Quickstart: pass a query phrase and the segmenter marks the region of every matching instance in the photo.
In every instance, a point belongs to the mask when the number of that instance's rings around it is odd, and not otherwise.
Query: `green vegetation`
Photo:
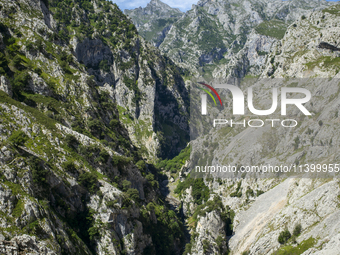
[[[265,192],[261,190],[257,190],[257,191],[256,195],[259,196],[263,194]]]
[[[122,183],[122,189],[123,191],[127,191],[131,186],[131,182],[127,180],[123,180]]]
[[[284,22],[280,20],[277,20],[273,19],[275,20],[265,21],[260,24],[255,28],[256,32],[262,35],[273,37],[280,40],[281,39],[284,37],[287,27],[287,24]]]
[[[64,139],[64,140],[68,147],[75,149],[78,145],[78,141],[73,135],[69,134],[67,134]]]
[[[203,246],[203,253],[206,254],[207,253],[210,246],[210,244],[208,240],[206,239],[205,238],[202,242]]]
[[[137,189],[129,188],[126,193],[129,198],[133,200],[138,201],[139,199],[139,193]]]
[[[298,236],[301,234],[302,228],[301,224],[297,224],[294,228],[293,233],[293,235],[297,237]]]
[[[74,174],[78,171],[77,170],[76,166],[72,160],[68,160],[68,161],[63,162],[61,166],[64,170],[70,173]]]
[[[143,228],[147,234],[151,235],[152,241],[152,245],[148,247],[144,250],[144,254],[160,254],[169,255],[175,253],[174,248],[172,245],[174,241],[183,246],[183,225],[177,217],[175,212],[167,209],[164,205],[153,203],[155,202],[151,202],[147,204],[146,209],[142,210],[140,220],[143,224]],[[153,223],[149,215],[150,213],[154,214],[157,219],[157,224]]]
[[[281,247],[278,251],[273,254],[277,255],[299,255],[303,253],[314,246],[316,244],[316,240],[314,238],[310,237],[310,238],[302,242],[296,246],[292,246],[292,245]]]
[[[291,238],[291,234],[288,229],[283,230],[285,231],[280,232],[278,239],[278,241],[280,244],[284,244],[288,242],[287,241]]]
[[[191,146],[187,146],[189,147],[184,148],[177,156],[172,159],[167,160],[167,159],[159,161],[156,166],[157,167],[161,169],[163,169],[168,172],[175,173],[177,173],[185,163],[190,157],[191,150]]]
[[[227,236],[231,236],[233,233],[233,222],[235,215],[235,213],[229,206],[223,207],[221,196],[215,195],[213,199],[208,201],[204,204],[197,206],[192,216],[188,219],[189,225],[191,228],[195,229],[198,221],[198,216],[205,217],[207,213],[214,211],[218,214],[220,214],[221,218],[225,225],[225,231]],[[219,235],[216,239],[216,244],[219,250],[220,254],[228,254],[228,248],[226,239]],[[191,236],[190,242],[186,245],[184,254],[188,253],[190,254],[195,241],[195,238],[198,234],[194,232]],[[210,246],[206,246],[207,250]]]
[[[338,4],[336,5],[334,5],[328,8],[322,10],[323,13],[331,13],[329,14],[340,16],[340,5]]]
[[[242,181],[240,181],[237,183],[237,187],[235,191],[230,194],[231,197],[240,197],[242,196],[242,192],[241,187]]]
[[[32,107],[26,106],[15,100],[9,97],[5,92],[1,91],[0,92],[0,102],[3,103],[7,103],[11,105],[14,105],[20,109],[22,109],[27,112],[33,115],[34,116],[37,123],[44,125],[47,128],[52,131],[56,131],[56,129],[55,125],[56,121],[48,117],[44,114],[39,111],[39,110]]]
[[[257,54],[260,56],[264,56],[268,54],[268,52],[264,51],[259,51],[261,50],[257,51]]]
[[[194,201],[193,202],[199,205],[202,204],[203,201],[207,201],[208,200],[210,195],[210,191],[208,187],[204,184],[203,178],[201,178],[195,179],[190,177],[190,174],[185,180],[185,181],[179,183],[174,191],[176,194],[180,194],[191,186],[192,186],[192,192],[191,194],[194,199]]]
[[[48,186],[47,177],[48,171],[44,165],[44,162],[38,158],[34,157],[31,157],[29,160],[30,167],[31,167],[33,182],[37,185],[43,188],[47,188]]]
[[[88,189],[91,194],[95,193],[99,190],[98,183],[98,179],[96,174],[91,172],[83,172],[85,173],[81,173],[78,178],[78,181],[80,184],[81,185]]]
[[[298,136],[296,138],[295,136],[294,143],[294,150],[297,150],[299,146],[300,142],[300,140]]]
[[[8,140],[16,146],[18,146],[22,145],[29,139],[28,137],[23,131],[19,130],[20,131],[14,131],[11,135]]]
[[[254,197],[255,195],[253,190],[249,187],[248,186],[246,193],[247,198],[250,197]]]
[[[157,180],[155,180],[154,175],[152,173],[148,173],[145,177],[151,185],[151,186],[155,188],[159,188],[159,184]]]
[[[119,69],[130,68],[136,64],[139,47],[136,43],[137,30],[127,17],[116,6],[107,1],[97,0],[94,12],[94,2],[89,0],[42,0],[53,16],[56,22],[54,31],[40,27],[31,32],[28,27],[20,27],[21,32],[26,28],[30,38],[26,38],[27,33],[20,33],[19,28],[15,29],[15,23],[8,21],[6,16],[0,26],[3,47],[0,56],[0,74],[5,76],[12,86],[13,99],[0,90],[0,100],[12,113],[4,109],[1,122],[10,138],[2,143],[11,151],[10,166],[17,179],[24,177],[31,189],[28,195],[20,184],[14,184],[0,174],[1,181],[10,188],[15,197],[13,213],[9,218],[21,216],[29,199],[46,210],[39,218],[19,228],[5,230],[11,235],[26,233],[50,242],[55,241],[61,246],[56,248],[64,255],[70,252],[64,244],[71,241],[75,254],[86,254],[88,247],[94,255],[96,240],[99,236],[102,228],[109,229],[109,225],[95,220],[95,212],[87,207],[88,199],[95,194],[100,199],[99,204],[103,201],[103,194],[99,191],[100,184],[98,180],[107,182],[124,191],[122,197],[124,210],[132,206],[142,210],[148,210],[148,215],[140,216],[145,222],[143,230],[148,231],[153,240],[153,246],[149,247],[154,254],[172,254],[175,246],[180,248],[183,237],[182,225],[175,212],[171,211],[158,196],[159,180],[160,174],[142,159],[140,150],[132,145],[127,131],[120,123],[116,104],[109,94],[97,86],[103,81],[99,75],[87,77],[87,69],[91,68],[99,74],[98,69],[108,72],[112,64],[106,57],[92,67],[77,62],[73,48],[68,41],[75,36],[80,43],[86,38],[102,40],[112,50],[116,48],[122,49],[129,53],[130,60],[126,63],[120,62],[122,58],[114,56]],[[139,199],[139,191],[128,181],[130,168],[125,167],[130,164],[132,169],[134,163],[147,181],[143,181],[146,200]],[[171,62],[160,56],[167,69],[159,78],[164,78],[169,86],[175,84],[172,75],[181,75]],[[32,8],[24,3],[13,2],[13,13],[22,11],[37,18],[44,19],[41,12],[38,17]],[[49,240],[41,227],[46,219],[61,231]],[[56,127],[57,122],[91,138],[90,146],[76,135]],[[135,104],[144,96],[139,92],[137,83],[134,77],[126,82],[135,93]],[[186,154],[177,158],[179,162],[169,162],[170,168],[182,166],[185,161]],[[195,197],[199,204],[208,198],[205,193],[196,192]],[[116,209],[120,213],[119,201],[107,201],[107,207]],[[149,65],[154,66],[152,56],[158,55],[144,49]],[[124,241],[120,241],[121,254],[125,252]],[[152,223],[151,213],[157,216],[157,224]],[[135,224],[132,213],[127,224]],[[151,135],[153,131],[142,130],[146,135]],[[195,183],[195,191],[199,190],[201,184]],[[18,107],[21,115],[12,117],[17,111]],[[149,127],[152,123],[152,119],[144,126]],[[116,150],[120,155],[110,153]],[[151,200],[156,201],[145,206]],[[57,180],[58,185],[51,184]],[[174,98],[170,103],[177,102]],[[28,51],[29,57],[24,56]],[[21,150],[18,146],[26,147]],[[37,88],[41,94],[36,93]]]
[[[339,72],[340,70],[340,58],[338,57],[324,56],[322,56],[309,63],[306,63],[307,68],[311,70],[315,67],[321,67],[327,69],[331,69],[329,68],[335,69],[335,72]]]

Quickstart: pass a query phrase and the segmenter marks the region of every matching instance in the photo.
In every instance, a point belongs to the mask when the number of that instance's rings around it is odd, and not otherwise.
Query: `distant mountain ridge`
[[[152,0],[145,8],[140,7],[133,10],[124,10],[124,13],[130,17],[137,28],[140,34],[149,41],[151,42],[157,47],[162,43],[166,35],[170,29],[173,23],[175,23],[183,14],[179,9],[170,7],[170,6],[158,0]]]
[[[161,51],[169,56],[172,60],[198,74],[209,76],[231,76],[242,77],[249,73],[251,68],[257,75],[259,67],[252,68],[247,58],[243,53],[238,55],[244,48],[249,38],[255,34],[266,37],[271,43],[282,38],[289,24],[311,11],[325,8],[333,4],[325,1],[305,0],[301,1],[295,0],[289,1],[273,0],[269,1],[257,0],[244,0],[240,1],[232,0],[201,0],[184,14],[173,19],[174,23],[158,27],[158,30],[151,30],[159,20],[157,16],[149,14],[149,10],[157,6],[169,12],[175,10],[157,0],[150,2],[146,8],[140,8],[125,12],[132,20],[141,35],[159,47]],[[262,51],[254,62],[262,63],[266,51]],[[143,26],[139,25],[140,20],[148,20]]]

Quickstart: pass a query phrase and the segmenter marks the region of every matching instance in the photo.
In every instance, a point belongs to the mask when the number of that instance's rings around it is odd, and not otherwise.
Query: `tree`
[[[18,68],[19,66],[20,68],[20,63],[21,65],[22,59],[21,60],[20,56],[17,55],[13,58],[13,62],[14,66]]]
[[[89,172],[85,172],[81,174],[80,174],[78,178],[78,182],[83,186],[88,189],[91,194],[95,193],[98,189],[97,183],[98,181],[97,175],[94,173]]]
[[[61,165],[63,169],[65,169],[67,172],[75,174],[73,173],[76,173],[77,170],[75,165],[73,161],[68,160],[68,161],[62,163],[62,165]]]
[[[139,198],[139,193],[137,189],[129,188],[131,189],[128,189],[126,193],[130,199],[137,201]]]
[[[73,148],[75,149],[78,145],[79,144],[77,139],[72,135],[71,134],[67,134],[64,139],[64,140],[66,143],[68,147]]]
[[[28,140],[28,136],[22,131],[20,130],[18,131],[14,131],[9,138],[9,141],[12,143],[16,146],[22,145]]]
[[[283,230],[285,231],[280,232],[278,239],[278,241],[280,244],[284,244],[288,241],[291,236],[291,234],[288,229]]]
[[[41,186],[42,187],[47,187],[48,182],[47,181],[47,176],[48,170],[43,167],[43,161],[40,160],[40,159],[33,157],[30,160],[30,164],[32,172],[32,176],[34,183]]]
[[[127,180],[124,180],[122,181],[123,191],[127,191],[131,186],[131,182]]]
[[[294,237],[295,236],[299,236],[301,234],[302,228],[301,224],[296,224],[294,229],[293,232]]]

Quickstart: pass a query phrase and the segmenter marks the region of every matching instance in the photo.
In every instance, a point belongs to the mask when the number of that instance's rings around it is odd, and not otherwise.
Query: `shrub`
[[[140,171],[145,171],[146,167],[146,165],[144,161],[143,160],[139,160],[136,164],[136,165]]]
[[[97,183],[98,181],[97,175],[94,173],[89,172],[85,172],[81,174],[80,174],[78,178],[78,182],[83,186],[88,189],[91,194],[95,193],[98,189]]]
[[[248,187],[248,188],[246,192],[246,196],[249,197],[249,196],[254,197],[254,193],[253,190]]]
[[[127,180],[123,180],[122,183],[123,191],[127,191],[131,186],[131,182]]]
[[[64,162],[61,164],[62,168],[66,170],[68,172],[73,173],[73,174],[77,172],[77,169],[73,161],[67,160],[69,161]]]
[[[88,126],[91,131],[91,133],[94,133],[92,134],[98,133],[98,134],[102,132],[102,129],[100,121],[97,119],[93,119],[95,120],[91,120],[88,122]]]
[[[117,201],[118,200],[112,201],[113,200],[109,201],[106,201],[106,206],[109,208],[114,208]]]
[[[285,231],[280,232],[278,239],[278,241],[280,244],[284,244],[288,241],[291,236],[291,234],[288,229],[283,230]]]
[[[42,69],[38,67],[36,67],[32,70],[39,75],[43,74],[42,73]]]
[[[48,170],[44,168],[41,160],[37,158],[31,158],[30,160],[30,164],[32,171],[32,176],[34,183],[43,187],[46,187],[48,183],[47,182],[46,178],[47,176]]]
[[[202,243],[203,245],[203,253],[206,254],[208,250],[210,245],[209,246],[209,241],[206,239],[204,239]]]
[[[28,140],[28,136],[22,131],[20,130],[18,131],[14,131],[9,138],[9,141],[12,143],[16,146],[22,145]]]
[[[301,234],[302,228],[301,224],[296,224],[294,229],[293,232],[294,237],[295,236],[299,236]]]
[[[294,150],[298,149],[300,142],[300,140],[298,136],[294,139]]]
[[[237,186],[236,191],[231,193],[230,196],[233,197],[240,197],[242,196],[242,192],[241,187],[242,182],[240,182],[242,181],[238,182]]]
[[[68,147],[73,148],[75,149],[78,145],[79,144],[77,139],[72,135],[71,134],[67,134],[64,139],[64,140]]]
[[[259,196],[265,192],[261,190],[257,190],[257,196]]]
[[[113,155],[112,158],[112,165],[116,166],[121,167],[125,165],[129,164],[129,163],[131,159],[130,158],[126,158],[122,156],[117,155]]]
[[[119,120],[116,119],[112,119],[109,124],[111,128],[114,128],[119,127]]]
[[[207,201],[209,199],[210,193],[209,189],[204,183],[204,182],[202,178],[198,178],[200,179],[195,179],[194,178],[193,183],[189,183],[192,184],[187,187],[192,186],[192,195],[194,199],[194,201],[193,202],[199,205],[202,204],[203,199],[205,201]],[[177,186],[176,190],[178,188]]]
[[[16,72],[14,76],[14,79],[12,83],[12,87],[14,94],[18,96],[23,89],[24,91],[24,89],[28,83],[29,79],[30,79],[30,75],[26,72]]]
[[[220,253],[222,253],[224,243],[226,243],[226,242],[222,236],[220,234],[216,239],[216,243],[218,247]]]
[[[130,199],[137,201],[138,201],[139,197],[139,192],[138,190],[133,188],[129,188],[126,193]]]
[[[100,161],[104,163],[105,162],[107,162],[110,156],[108,152],[105,150],[103,150],[99,153]]]
[[[99,64],[99,68],[106,72],[109,72],[110,70],[110,66],[108,65],[108,61],[106,60],[102,60]]]
[[[154,175],[152,173],[148,173],[150,174],[147,174],[145,178],[146,178],[151,185],[151,186],[155,188],[159,188],[159,184],[157,180],[154,179]]]
[[[15,67],[20,67],[22,60],[20,57],[21,56],[16,55],[13,59],[13,63]]]
[[[146,207],[146,208],[148,211],[152,211],[155,210],[155,204],[153,202],[149,202]]]
[[[25,45],[26,45],[26,50],[30,51],[34,49],[34,45],[31,41],[27,41]]]

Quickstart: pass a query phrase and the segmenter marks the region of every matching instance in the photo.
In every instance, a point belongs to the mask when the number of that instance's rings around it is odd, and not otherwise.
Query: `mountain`
[[[226,242],[232,254],[336,254],[340,252],[339,240],[340,220],[339,216],[340,192],[338,169],[328,175],[320,168],[322,164],[332,167],[339,161],[339,121],[340,89],[339,48],[337,47],[340,31],[337,26],[340,18],[340,4],[325,9],[312,12],[295,20],[288,28],[281,40],[274,43],[268,50],[259,78],[239,79],[235,84],[243,91],[251,87],[254,94],[256,109],[267,109],[271,101],[273,87],[300,87],[309,90],[313,98],[305,105],[312,115],[307,117],[298,109],[291,108],[289,116],[283,116],[278,113],[268,116],[257,116],[248,111],[242,116],[233,116],[232,120],[239,124],[232,127],[226,125],[215,128],[207,129],[205,133],[190,142],[192,152],[190,160],[179,173],[181,181],[173,192],[179,194],[183,204],[183,212],[188,218],[188,224],[191,229],[191,241],[186,247],[185,254],[221,253]],[[198,185],[193,177],[197,166],[218,166],[235,166],[239,170],[244,166],[291,166],[314,167],[313,174],[297,177],[292,174],[287,174],[283,176],[255,173],[249,170],[242,172],[215,174],[204,173],[204,183]],[[240,125],[243,120],[259,119],[264,121],[268,118],[281,120],[287,118],[298,120],[298,125],[293,128],[286,128],[281,125],[274,126],[268,125],[258,128]],[[208,107],[208,111],[220,116],[231,116],[232,105],[228,102],[218,111],[215,106]],[[197,129],[204,127],[202,117],[195,115],[190,118],[191,125],[196,122]],[[193,84],[191,88],[191,98],[199,97],[200,90]],[[222,99],[230,99],[230,93],[217,90]],[[193,109],[194,101],[191,105],[191,115],[195,113]],[[221,82],[230,82],[234,80],[230,79]]]
[[[172,157],[187,145],[188,137],[188,92],[183,79],[181,70],[155,48],[139,36],[135,27],[116,5],[104,0],[89,1],[85,0],[21,0],[17,1],[0,1],[0,134],[0,254],[143,254],[179,254],[182,249],[184,240],[182,223],[174,211],[169,208],[160,192],[159,182],[167,178],[154,165],[158,159]]]
[[[129,16],[136,27],[140,35],[153,44],[157,47],[161,44],[174,23],[184,15],[179,9],[172,8],[166,4],[158,0],[152,0],[145,8],[140,7],[133,10],[124,10],[124,13]]]
[[[240,1],[226,0],[201,0],[175,22],[172,25],[170,30],[166,35],[163,41],[159,46],[160,50],[167,55],[175,62],[181,66],[188,68],[193,72],[208,77],[222,77],[229,76],[241,78],[248,74],[259,75],[258,64],[262,63],[267,49],[273,42],[282,38],[286,30],[287,26],[298,18],[313,10],[321,9],[333,4],[325,1],[309,0],[300,1],[296,0],[289,1],[273,0],[269,1],[255,0],[244,0]],[[265,45],[248,53],[249,44],[254,42],[254,36]],[[142,13],[142,9],[136,9],[127,14],[132,18],[134,24],[138,24],[134,17],[134,12]],[[249,56],[244,55],[254,55],[255,63],[248,61]],[[137,15],[140,21],[144,16],[147,21],[149,15]],[[138,31],[143,35],[145,29],[137,26]],[[151,40],[149,36],[145,39]]]
[[[139,35],[134,24],[116,5],[104,0],[26,0],[0,1],[0,254],[7,254],[306,254],[339,254],[340,210],[340,187],[336,172],[329,176],[319,176],[324,165],[338,169],[339,157],[339,41],[340,5],[316,1],[246,1],[238,2],[202,1],[184,15],[176,11],[179,19],[174,23],[159,49]],[[195,106],[200,104],[200,94],[190,73],[177,65],[174,60],[182,66],[222,81],[233,82],[243,91],[253,88],[255,106],[265,108],[271,100],[273,87],[302,87],[312,92],[312,100],[305,105],[313,115],[305,116],[296,107],[285,118],[296,118],[299,123],[294,129],[282,126],[259,128],[244,127],[207,129]],[[232,178],[210,175],[203,178],[193,178],[196,161],[199,165],[230,164],[241,170],[241,165],[259,165],[263,164],[302,165],[316,163],[315,178],[299,178],[286,175],[281,178],[266,178],[250,173],[235,173]],[[220,92],[222,99],[228,99],[221,108],[208,104],[208,112],[219,113],[223,118],[231,113],[230,93]],[[195,132],[189,141],[189,127],[197,123]],[[165,44],[174,40],[177,35],[173,50]],[[154,0],[151,5],[170,10]],[[156,20],[167,15],[150,13]],[[181,52],[182,59],[176,60],[175,50]],[[236,116],[233,121],[243,121],[242,117]],[[280,114],[274,113],[273,118],[283,118]],[[160,50],[168,51],[169,56],[163,55]],[[205,136],[196,136],[201,131],[206,132]],[[204,37],[206,44],[198,44]]]

